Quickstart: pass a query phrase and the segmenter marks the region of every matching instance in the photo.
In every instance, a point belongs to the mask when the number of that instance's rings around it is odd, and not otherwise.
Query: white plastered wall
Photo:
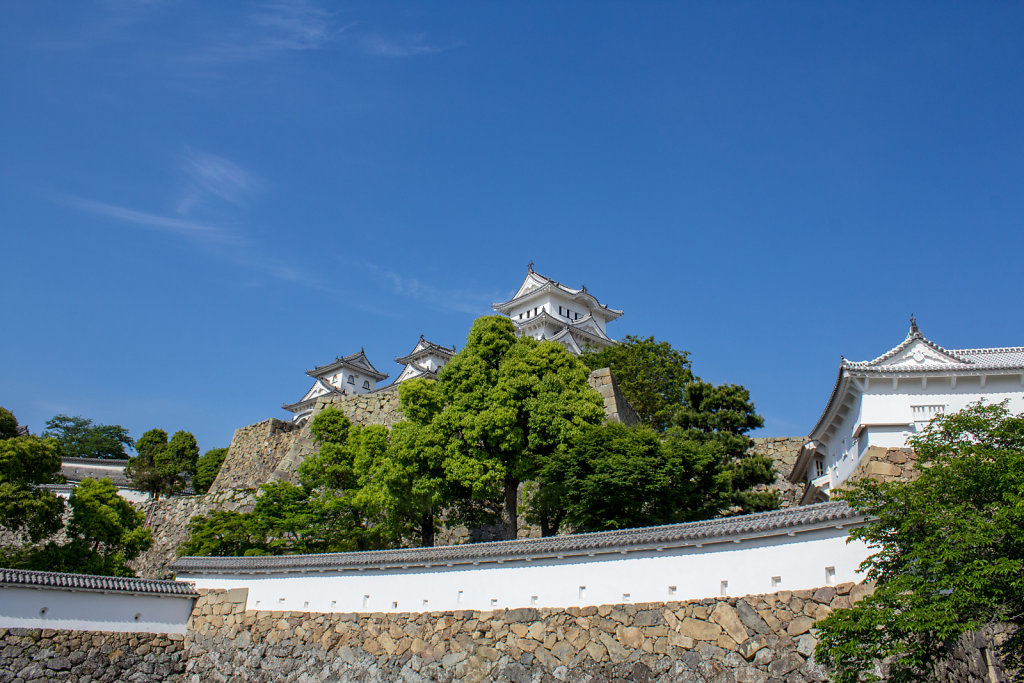
[[[121,632],[184,633],[194,602],[192,597],[176,595],[161,595],[77,590],[64,588],[43,588],[16,586],[0,586],[0,628],[39,628]]]
[[[308,573],[212,574],[179,574],[179,579],[193,581],[198,588],[218,589],[249,588],[247,609],[328,612],[407,612],[466,609],[483,610],[532,606],[551,607],[697,599],[727,595],[735,596],[820,587],[827,584],[862,580],[856,569],[869,553],[862,542],[847,543],[847,529],[832,528],[708,545],[600,555],[485,563],[423,568]]]

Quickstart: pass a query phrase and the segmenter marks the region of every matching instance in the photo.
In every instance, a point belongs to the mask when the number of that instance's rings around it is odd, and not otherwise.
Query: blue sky
[[[58,411],[127,426],[135,437],[151,427],[192,430],[203,449],[227,445],[235,428],[275,415],[309,388],[304,370],[364,347],[374,364],[393,377],[418,336],[461,347],[471,321],[516,290],[531,259],[539,272],[591,292],[626,314],[608,329],[613,336],[653,335],[691,353],[695,372],[711,381],[744,383],[767,421],[761,435],[806,435],[826,402],[841,354],[857,360],[875,357],[903,339],[912,312],[929,338],[948,347],[1024,345],[1021,299],[1024,191],[1024,6],[1013,3],[375,3],[39,2],[0,5],[0,228],[5,315],[0,336],[0,401],[36,432]]]

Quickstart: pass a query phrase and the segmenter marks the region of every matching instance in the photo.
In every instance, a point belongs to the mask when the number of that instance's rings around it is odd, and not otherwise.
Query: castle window
[[[815,478],[823,476],[825,473],[825,466],[823,457],[818,457],[814,459],[815,473]]]
[[[348,378],[347,383],[350,384],[355,384],[355,377],[352,375],[351,374]]]
[[[370,384],[368,380],[364,380],[362,386],[363,389],[368,390],[370,389]]]

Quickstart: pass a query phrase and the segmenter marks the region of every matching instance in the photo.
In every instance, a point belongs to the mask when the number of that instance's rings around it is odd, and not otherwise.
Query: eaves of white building
[[[910,437],[922,431],[936,415],[956,412],[976,402],[997,403],[1006,401],[1012,413],[1024,412],[1024,347],[968,349],[946,349],[925,338],[912,317],[909,334],[899,345],[873,360],[857,362],[842,359],[835,385],[824,411],[801,450],[790,478],[795,483],[803,482],[825,494],[845,481],[857,468],[869,447],[906,448]]]
[[[334,361],[307,371],[306,374],[314,378],[314,384],[298,402],[282,405],[283,409],[293,413],[292,422],[299,424],[305,423],[311,415],[318,399],[334,395],[352,395],[368,393],[374,391],[378,382],[386,379],[388,375],[377,370],[369,360],[363,349],[359,352],[342,357],[337,357]]]

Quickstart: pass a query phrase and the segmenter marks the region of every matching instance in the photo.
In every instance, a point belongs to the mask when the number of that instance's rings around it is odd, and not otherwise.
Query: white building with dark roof
[[[393,384],[395,384],[414,378],[437,379],[437,373],[456,353],[455,347],[447,347],[425,340],[421,334],[419,340],[411,352],[405,356],[396,358],[396,363],[406,366]]]
[[[835,385],[824,411],[801,450],[790,478],[795,483],[806,482],[826,497],[829,490],[841,484],[856,470],[869,447],[907,448],[909,437],[923,430],[936,415],[955,412],[979,401],[990,403],[1007,401],[1010,412],[1024,412],[1024,347],[973,349],[945,349],[924,337],[912,317],[910,331],[903,342],[874,360],[857,362],[842,359]]]
[[[612,345],[616,342],[607,335],[607,323],[622,316],[624,312],[604,306],[583,286],[579,289],[571,288],[535,272],[531,261],[525,279],[513,297],[506,302],[491,304],[494,310],[509,317],[516,326],[519,334],[543,340],[553,340],[562,343],[571,353],[578,354],[587,348],[599,349]]]
[[[314,378],[314,384],[298,402],[282,405],[283,409],[293,413],[292,421],[301,424],[309,419],[319,398],[335,395],[351,395],[367,393],[376,389],[376,384],[389,376],[375,368],[366,356],[365,350],[343,357],[338,357],[332,362],[306,371],[306,374]]]

